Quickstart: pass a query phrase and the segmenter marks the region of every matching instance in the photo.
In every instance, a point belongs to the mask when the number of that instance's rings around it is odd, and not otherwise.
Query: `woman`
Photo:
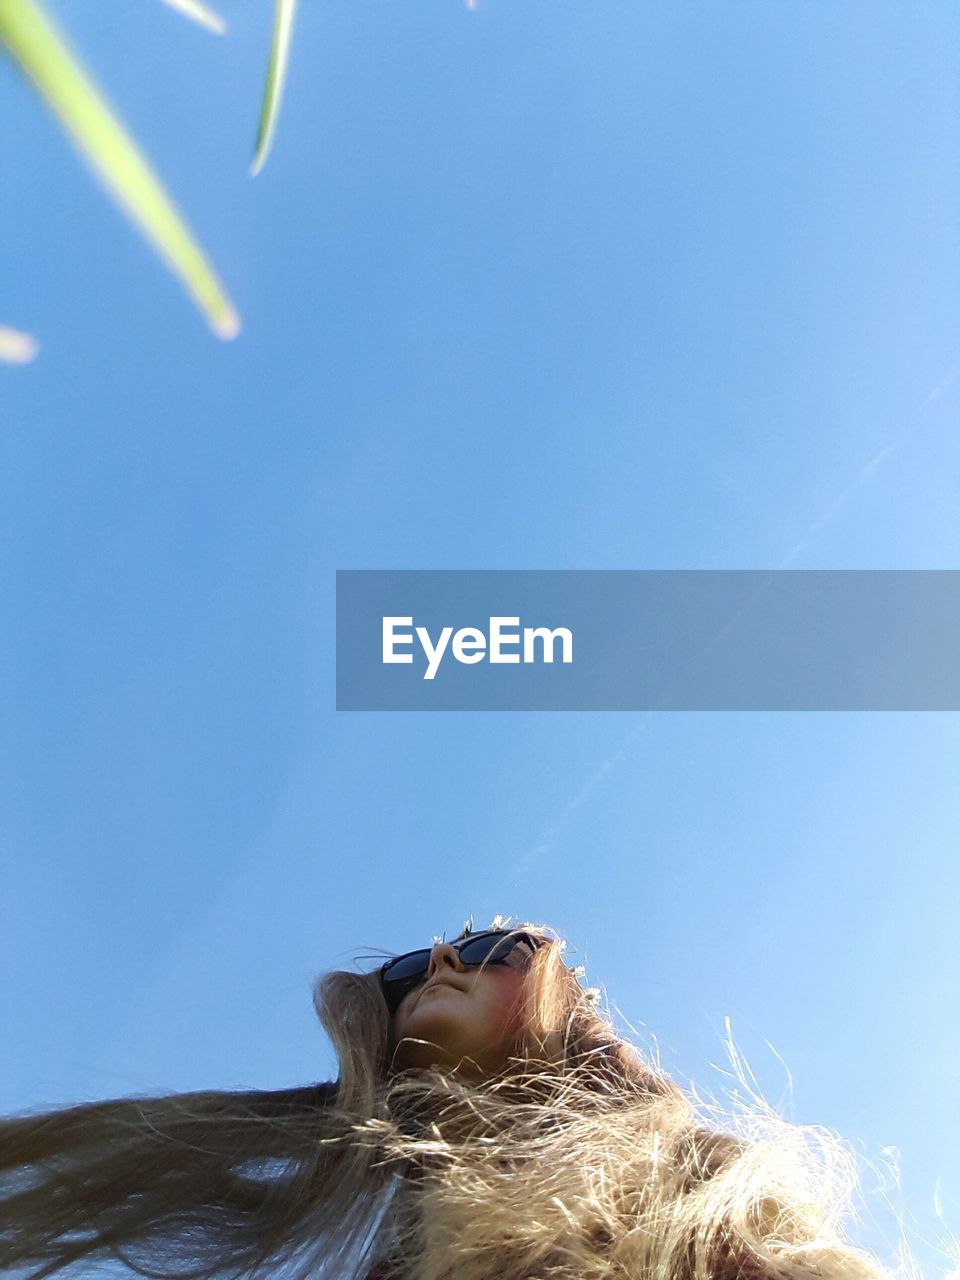
[[[338,1082],[271,1092],[209,1093],[99,1103],[5,1123],[0,1144],[3,1198],[0,1256],[4,1264],[44,1277],[72,1264],[114,1257],[148,1276],[231,1277],[284,1265],[303,1275],[391,1280],[637,1280],[828,1280],[881,1275],[879,1264],[843,1241],[836,1217],[844,1202],[835,1173],[802,1131],[782,1124],[774,1138],[746,1140],[702,1123],[685,1093],[615,1033],[562,959],[562,942],[532,924],[509,930],[501,917],[488,929],[393,958],[372,974],[331,973],[317,985],[316,1007],[339,1055]]]

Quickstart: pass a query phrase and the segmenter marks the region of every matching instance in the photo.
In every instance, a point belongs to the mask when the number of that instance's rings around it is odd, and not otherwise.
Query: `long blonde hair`
[[[391,1066],[389,1016],[377,973],[332,972],[317,984],[315,1005],[339,1058],[338,1082],[277,1091],[215,1092],[102,1102],[4,1122],[0,1130],[0,1265],[25,1268],[35,1280],[89,1259],[116,1257],[146,1276],[209,1280],[283,1266],[323,1280],[349,1276],[415,1280],[859,1280],[882,1275],[879,1263],[844,1240],[847,1168],[839,1148],[783,1122],[765,1139],[737,1135],[702,1120],[689,1096],[611,1027],[563,961],[560,943],[543,930],[523,925],[541,939],[528,973],[526,1030],[506,1071],[480,1082],[443,1069],[397,1072]]]

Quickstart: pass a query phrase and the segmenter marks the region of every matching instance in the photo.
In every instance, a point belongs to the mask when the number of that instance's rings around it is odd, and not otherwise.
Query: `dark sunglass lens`
[[[406,982],[426,973],[430,960],[430,950],[423,949],[397,957],[386,965],[382,972],[382,980],[387,983]]]
[[[470,941],[458,948],[461,961],[466,964],[478,965],[484,962],[495,962],[505,959],[510,953],[518,940],[514,934],[505,936],[493,934]]]

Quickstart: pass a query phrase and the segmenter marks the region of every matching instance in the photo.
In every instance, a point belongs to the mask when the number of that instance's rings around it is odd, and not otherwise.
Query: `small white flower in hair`
[[[596,987],[585,988],[583,995],[589,1003],[594,1004],[599,1002],[601,995],[600,989]]]
[[[497,931],[506,929],[512,917],[499,914],[495,914],[489,926],[490,930]]]

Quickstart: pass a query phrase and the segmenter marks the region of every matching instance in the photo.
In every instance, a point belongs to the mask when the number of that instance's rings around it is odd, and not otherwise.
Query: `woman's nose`
[[[449,943],[439,943],[432,947],[427,978],[431,977],[441,968],[448,966],[457,971],[465,971],[465,967],[460,958],[458,951]]]

